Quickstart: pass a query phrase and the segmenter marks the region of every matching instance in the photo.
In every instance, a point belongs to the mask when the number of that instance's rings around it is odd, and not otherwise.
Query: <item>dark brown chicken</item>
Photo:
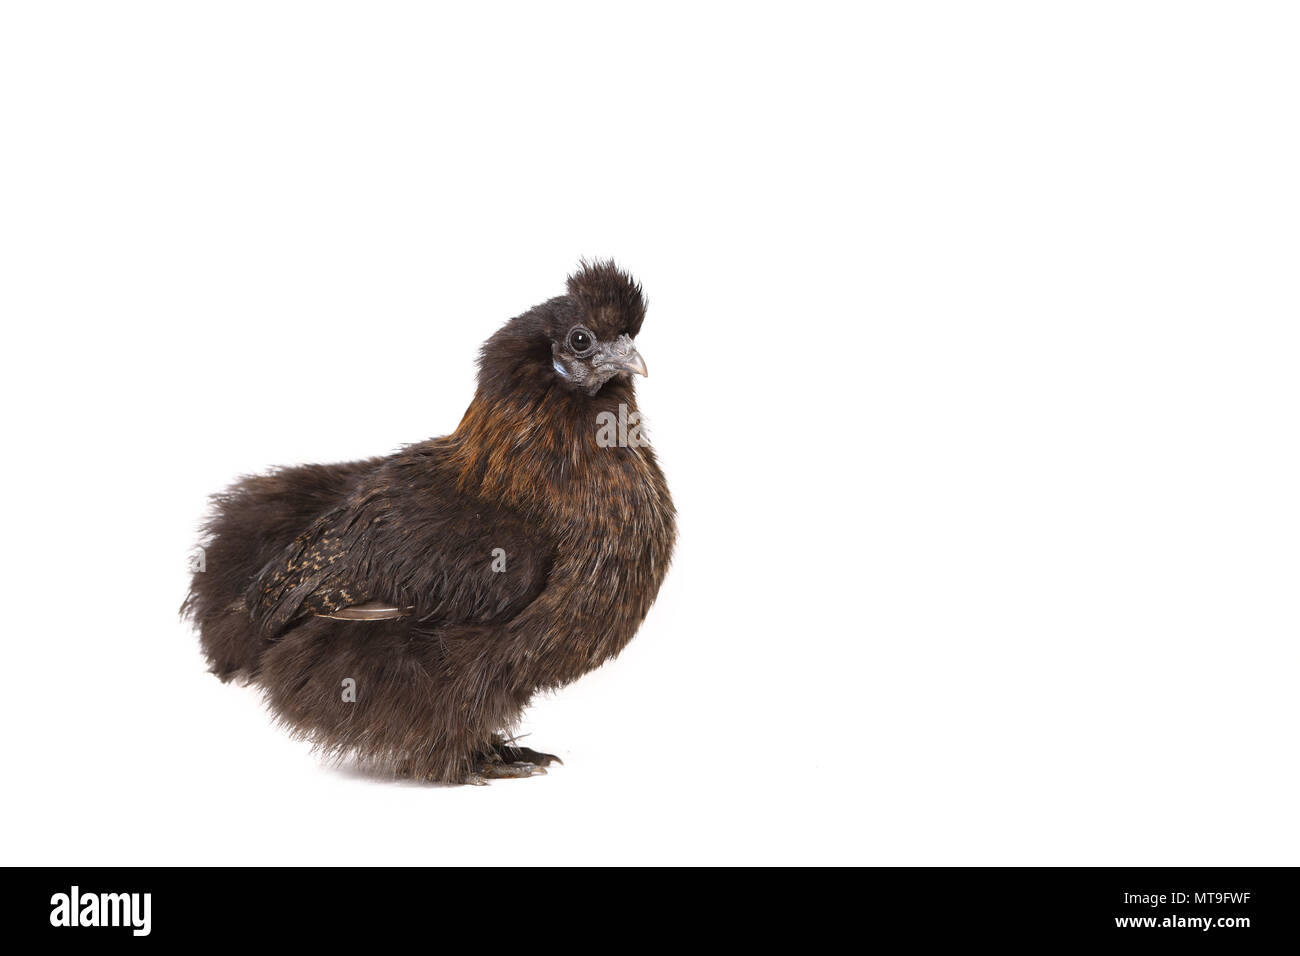
[[[568,291],[508,322],[482,346],[477,391],[456,432],[385,457],[338,465],[289,467],[243,480],[214,499],[202,570],[194,574],[185,610],[197,626],[213,672],[222,678],[255,682],[286,726],[337,755],[352,754],[378,767],[431,780],[465,782],[536,773],[554,758],[516,745],[508,735],[535,692],[565,685],[618,653],[631,639],[652,604],[668,566],[675,537],[675,512],[656,458],[640,434],[631,374],[646,368],[633,343],[646,311],[640,287],[611,263],[584,264],[568,281]]]

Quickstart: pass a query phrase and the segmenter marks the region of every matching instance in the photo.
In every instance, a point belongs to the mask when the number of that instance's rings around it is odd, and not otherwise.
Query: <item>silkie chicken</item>
[[[287,727],[334,755],[351,755],[382,772],[451,784],[543,773],[554,757],[518,745],[510,734],[533,694],[567,684],[617,654],[635,634],[660,588],[675,544],[675,512],[660,466],[637,428],[634,441],[612,440],[599,423],[637,421],[632,373],[647,374],[634,342],[647,310],[640,286],[609,262],[583,263],[567,283],[567,291],[507,322],[481,348],[476,393],[456,431],[383,457],[342,464],[287,467],[242,480],[215,497],[203,544],[203,569],[195,572],[183,610],[195,624],[213,674],[259,686],[272,710]]]

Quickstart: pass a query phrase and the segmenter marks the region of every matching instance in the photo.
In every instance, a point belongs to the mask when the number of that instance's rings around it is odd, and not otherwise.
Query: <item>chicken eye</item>
[[[576,354],[580,354],[589,350],[594,344],[594,336],[588,330],[579,327],[574,329],[569,336],[569,347],[572,352]]]

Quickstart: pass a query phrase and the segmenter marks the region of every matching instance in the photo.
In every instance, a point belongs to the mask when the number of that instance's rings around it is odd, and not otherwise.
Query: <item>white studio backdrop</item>
[[[1299,857],[1296,675],[1300,459],[1296,439],[1299,13],[1284,3],[493,5],[290,3],[11,3],[0,11],[0,308],[5,331],[4,583],[7,864],[473,863],[1294,864]],[[270,465],[367,457],[453,429],[471,396],[476,347],[505,320],[553,294],[581,256],[613,256],[644,283],[651,309],[638,343],[651,369],[639,399],[681,515],[677,561],[642,631],[620,658],[528,711],[528,743],[566,759],[546,777],[465,789],[383,783],[324,764],[273,726],[255,694],[206,675],[195,637],[176,617],[207,494]]]

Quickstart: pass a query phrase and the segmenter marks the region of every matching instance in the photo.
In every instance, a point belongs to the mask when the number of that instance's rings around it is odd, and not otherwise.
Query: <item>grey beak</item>
[[[640,375],[644,377],[648,377],[648,370],[645,361],[638,351],[634,348],[620,363],[620,367],[626,370]]]
[[[626,335],[622,335],[615,342],[604,348],[596,363],[597,367],[613,367],[620,371],[626,371],[648,377],[648,371],[645,361],[635,347],[631,338]]]

